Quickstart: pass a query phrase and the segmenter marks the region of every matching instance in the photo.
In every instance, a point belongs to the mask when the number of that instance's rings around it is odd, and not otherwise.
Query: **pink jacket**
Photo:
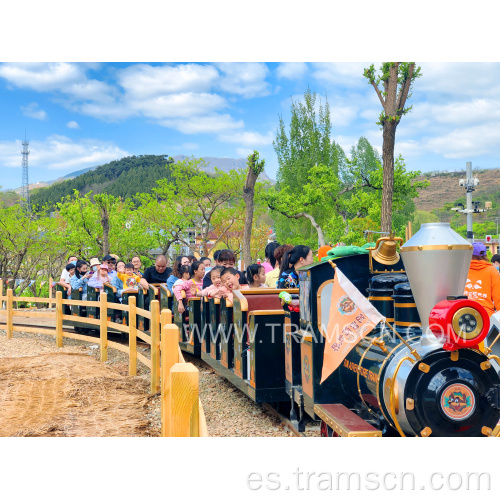
[[[184,290],[186,294],[186,298],[191,298],[195,296],[191,292],[192,285],[195,284],[200,291],[202,288],[202,283],[197,283],[192,279],[186,281],[180,280],[174,283],[173,287],[173,291],[176,298],[179,302],[182,298],[181,291]]]
[[[202,290],[202,296],[206,296],[209,298],[215,298],[225,296],[229,293],[228,289],[222,285],[219,287],[214,286],[216,285],[210,285],[210,286]]]

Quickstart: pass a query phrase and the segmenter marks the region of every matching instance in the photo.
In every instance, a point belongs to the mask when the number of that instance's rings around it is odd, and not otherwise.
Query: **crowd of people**
[[[69,298],[73,289],[82,289],[82,300],[86,300],[88,286],[101,290],[107,282],[116,288],[118,298],[125,291],[137,290],[139,285],[143,288],[148,288],[149,284],[165,284],[178,300],[179,312],[184,312],[184,305],[180,299],[184,290],[187,298],[204,296],[213,297],[224,297],[232,303],[234,290],[265,287],[278,288],[298,288],[297,268],[313,263],[313,251],[307,246],[281,245],[275,241],[267,245],[265,249],[266,261],[262,264],[250,264],[244,272],[235,268],[237,255],[229,249],[217,250],[213,256],[214,263],[209,256],[198,259],[193,255],[176,257],[173,268],[168,267],[167,258],[163,255],[156,256],[154,265],[142,270],[142,263],[140,257],[136,256],[127,264],[115,254],[106,255],[100,260],[96,257],[88,261],[70,255],[67,264],[61,275],[59,284],[64,287]]]
[[[184,313],[184,305],[180,299],[183,290],[187,298],[204,296],[224,298],[232,303],[234,290],[265,287],[285,289],[299,287],[298,269],[313,263],[313,251],[305,245],[281,245],[275,241],[267,245],[265,249],[266,261],[262,264],[250,264],[244,272],[235,269],[236,257],[233,251],[226,249],[214,251],[213,259],[204,256],[198,259],[193,255],[176,257],[173,268],[169,268],[165,255],[158,255],[154,264],[143,271],[140,256],[134,256],[128,264],[114,254],[105,255],[102,259],[92,258],[90,262],[70,256],[58,283],[65,288],[69,298],[73,289],[82,289],[82,299],[86,299],[88,285],[97,289],[103,289],[105,283],[109,283],[116,288],[118,297],[125,291],[137,290],[139,286],[146,288],[151,284],[165,283],[178,300],[179,311]],[[473,254],[465,290],[466,296],[484,306],[490,316],[496,311],[500,310],[500,255],[495,254],[489,262],[486,246],[476,241],[473,245]]]

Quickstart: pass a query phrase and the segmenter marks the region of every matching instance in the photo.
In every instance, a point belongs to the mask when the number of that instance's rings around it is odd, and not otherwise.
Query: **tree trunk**
[[[243,239],[243,260],[247,268],[252,262],[251,255],[251,245],[250,247],[254,210],[254,189],[258,175],[256,175],[250,166],[249,169],[243,193],[246,210]]]
[[[107,206],[103,205],[101,208],[101,222],[103,229],[102,249],[103,255],[108,255],[110,250],[109,247],[109,215],[108,211]]]
[[[395,121],[385,121],[383,128],[383,185],[382,196],[381,219],[381,232],[392,232],[392,212],[393,198],[394,176],[394,155],[395,137],[397,122]]]

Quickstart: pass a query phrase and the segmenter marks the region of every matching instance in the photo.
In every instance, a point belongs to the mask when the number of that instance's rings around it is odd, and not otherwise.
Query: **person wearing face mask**
[[[491,262],[498,272],[500,273],[500,254],[494,254],[492,257]]]
[[[91,258],[89,266],[90,266],[90,273],[92,273],[94,275],[98,275],[99,273],[100,263],[99,259],[95,258]]]

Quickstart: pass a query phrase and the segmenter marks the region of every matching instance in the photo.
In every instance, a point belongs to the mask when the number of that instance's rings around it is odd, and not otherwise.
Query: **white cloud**
[[[175,93],[198,92],[205,92],[210,90],[219,76],[218,72],[215,67],[209,65],[189,64],[174,66],[152,66],[144,64],[131,66],[123,70],[118,73],[118,83],[135,99],[142,97],[147,97]]]
[[[113,94],[113,89],[108,85],[97,80],[89,80],[86,75],[83,66],[77,64],[63,63],[5,63],[0,66],[0,77],[4,78],[11,84],[21,88],[25,88],[41,92],[60,92],[73,99],[109,100],[111,94]]]
[[[78,123],[75,121],[71,121],[67,123],[66,126],[71,129],[78,129],[80,128]]]
[[[21,106],[21,109],[23,113],[23,115],[31,118],[43,121],[47,119],[48,117],[47,113],[44,110],[40,109],[38,103],[34,102],[33,102],[26,106]]]
[[[86,139],[76,142],[64,136],[52,135],[44,141],[30,141],[29,169],[62,170],[73,168],[75,170],[112,161],[130,155],[127,151],[123,150],[111,142],[91,139]],[[20,157],[21,141],[0,141],[0,157],[2,161],[1,165],[5,167],[20,168]]]
[[[356,88],[367,87],[367,80],[364,78],[363,73],[364,69],[369,67],[371,63],[314,63],[312,74],[314,78],[322,82],[338,85],[339,87]]]
[[[216,66],[220,69],[223,75],[219,82],[220,88],[224,91],[242,96],[248,98],[259,96],[264,96],[269,94],[269,85],[265,80],[269,71],[267,65],[263,63],[218,63]]]
[[[237,148],[236,151],[237,157],[240,158],[244,158],[246,159],[249,155],[253,153],[253,150],[248,148]]]
[[[130,108],[146,116],[157,119],[167,118],[186,117],[205,115],[220,109],[226,106],[226,102],[224,98],[216,94],[200,93],[176,93],[178,94],[163,95],[148,99],[131,101]]]
[[[500,63],[419,63],[422,69],[422,77],[417,80],[415,84],[415,92],[425,92],[431,94],[444,94],[460,96],[467,96],[479,98],[490,97],[497,97],[500,90]]]
[[[305,75],[308,69],[307,63],[301,62],[286,62],[279,65],[276,70],[276,75],[279,79],[283,78],[292,80],[301,78]]]
[[[256,132],[244,131],[242,132],[238,132],[231,134],[221,134],[218,139],[223,142],[238,143],[243,146],[252,147],[270,145],[275,137],[271,131],[264,135]]]
[[[199,149],[199,145],[195,143],[191,143],[187,142],[182,144],[181,145],[179,149],[184,150],[195,150]]]
[[[242,120],[236,121],[228,114],[219,114],[215,113],[210,115],[197,117],[192,117],[180,119],[170,119],[160,120],[158,123],[163,126],[175,129],[186,134],[209,133],[217,134],[220,133],[227,133],[244,127],[244,124]]]

